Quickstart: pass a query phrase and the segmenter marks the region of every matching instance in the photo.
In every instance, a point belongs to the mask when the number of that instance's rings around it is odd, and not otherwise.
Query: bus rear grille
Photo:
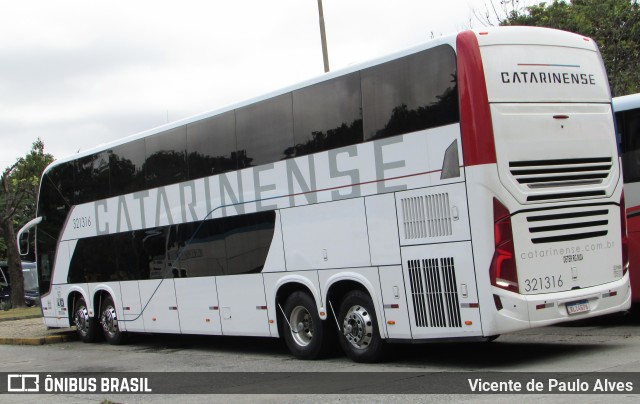
[[[531,189],[571,186],[597,185],[602,183],[608,176],[612,167],[612,159],[608,157],[601,158],[592,158],[570,159],[528,161],[510,162],[509,167],[512,175],[518,183],[526,186]]]
[[[422,238],[448,236],[452,234],[452,218],[448,192],[429,195],[405,198],[401,200],[405,239],[417,239]]]
[[[608,218],[609,210],[605,207],[588,207],[575,211],[563,213],[541,212],[536,212],[526,217],[532,244],[538,244],[577,240],[602,236],[606,236],[608,232]]]
[[[460,310],[455,273],[454,261],[453,257],[442,258],[409,260],[408,265],[412,299],[414,310],[416,327],[461,327],[461,321]]]

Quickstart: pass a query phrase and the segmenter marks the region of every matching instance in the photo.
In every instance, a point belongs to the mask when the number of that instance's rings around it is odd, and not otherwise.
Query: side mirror
[[[18,241],[18,247],[20,255],[25,255],[29,254],[29,231],[24,232],[20,233]]]
[[[29,252],[29,229],[37,225],[42,222],[43,218],[40,216],[33,219],[23,226],[19,231],[17,235],[17,239],[18,247],[20,255],[27,255]]]

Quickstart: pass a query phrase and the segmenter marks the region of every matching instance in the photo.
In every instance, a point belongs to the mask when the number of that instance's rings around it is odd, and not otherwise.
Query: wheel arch
[[[83,298],[89,309],[90,307],[90,301],[85,291],[81,288],[77,286],[73,286],[67,294],[67,313],[69,322],[69,326],[73,326],[74,322],[74,318],[76,306],[76,302],[77,302],[79,298]],[[94,314],[90,311],[89,314],[91,316]]]
[[[321,299],[321,294],[318,288],[306,277],[295,275],[291,275],[280,279],[274,288],[275,292],[272,300],[275,305],[277,324],[277,328],[278,336],[282,336],[283,327],[285,321],[282,315],[281,309],[289,296],[296,292],[300,291],[308,294],[314,299],[319,316],[323,319],[327,317],[320,314],[323,312],[323,305]]]
[[[100,308],[101,302],[107,297],[111,297],[115,301],[115,296],[114,292],[111,288],[106,285],[100,285],[93,290],[92,307],[94,313],[100,313]]]
[[[360,274],[352,272],[347,272],[334,275],[328,279],[323,289],[327,292],[322,296],[326,303],[329,317],[338,316],[339,305],[349,291],[356,290],[360,290],[368,294],[374,306],[377,321],[380,335],[383,339],[387,337],[381,293],[377,292],[373,284],[364,276]]]

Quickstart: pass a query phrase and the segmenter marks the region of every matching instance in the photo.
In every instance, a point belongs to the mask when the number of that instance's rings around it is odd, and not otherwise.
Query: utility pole
[[[327,46],[326,39],[325,26],[323,12],[322,0],[318,0],[319,20],[321,38],[323,55],[324,69],[325,72],[329,72],[329,66]]]

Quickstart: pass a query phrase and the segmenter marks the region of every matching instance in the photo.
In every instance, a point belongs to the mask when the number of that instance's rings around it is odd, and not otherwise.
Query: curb
[[[65,334],[59,335],[55,335],[33,338],[0,338],[0,345],[40,345],[73,341],[78,340],[77,334],[69,332]]]
[[[0,322],[13,321],[26,319],[41,318],[42,318],[42,315],[40,314],[34,314],[36,315],[31,315],[16,317],[12,317],[2,318],[1,317]]]

